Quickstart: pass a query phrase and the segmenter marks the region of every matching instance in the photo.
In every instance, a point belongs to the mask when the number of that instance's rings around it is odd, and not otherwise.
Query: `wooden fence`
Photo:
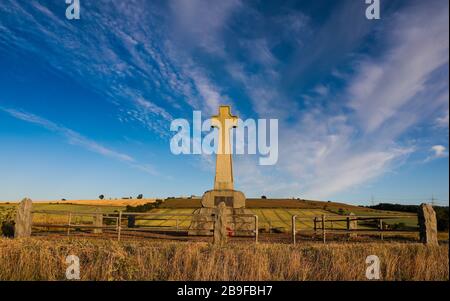
[[[291,224],[291,232],[293,245],[296,243],[297,234],[302,233],[306,233],[321,234],[323,242],[326,243],[327,238],[327,234],[342,234],[354,237],[359,234],[364,235],[378,235],[383,240],[385,235],[419,235],[419,227],[416,231],[400,230],[391,230],[386,228],[384,221],[388,220],[403,219],[416,219],[417,215],[393,215],[365,216],[350,215],[346,216],[331,216],[323,215],[314,217],[312,221],[314,225],[313,228],[299,229],[296,222],[306,220],[311,222],[311,217],[299,217],[293,214]],[[374,221],[378,228],[358,229],[358,221]],[[333,224],[338,222],[346,222],[346,228],[337,228],[333,227]]]
[[[165,232],[198,231],[220,237],[226,236],[228,229],[227,215],[224,210],[218,210],[213,214],[136,213],[119,211],[114,213],[106,214],[99,211],[93,212],[51,211],[46,210],[32,211],[32,201],[26,198],[19,204],[16,216],[14,238],[30,237],[33,227],[43,228],[66,229],[67,235],[71,235],[71,229],[91,229],[96,233],[111,232],[116,234],[119,241],[123,232],[134,232],[141,231],[150,232],[161,231]],[[429,245],[438,245],[436,213],[430,204],[421,204],[418,211],[418,215],[394,215],[358,216],[351,214],[347,216],[332,216],[322,215],[318,217],[300,217],[293,215],[291,219],[291,228],[292,242],[296,244],[296,238],[299,233],[312,233],[316,235],[321,232],[323,242],[327,242],[327,234],[342,234],[350,236],[363,235],[379,235],[382,240],[385,235],[392,235],[419,234],[420,241]],[[402,231],[392,230],[384,226],[385,220],[400,219],[417,218],[419,228],[414,231]],[[250,232],[257,243],[259,238],[258,215],[241,214],[243,215],[231,215],[231,217],[252,217],[254,221],[254,227],[244,227],[240,229],[235,225],[239,223],[249,225],[247,221],[240,219],[238,223],[234,223],[234,230]],[[66,222],[51,223],[45,222],[33,223],[33,214],[56,215],[64,215]],[[154,219],[169,220],[176,220],[175,226],[167,227],[144,226],[135,224],[137,220],[156,220]],[[307,229],[300,229],[297,225],[297,221],[308,220],[312,221],[314,226]],[[85,216],[92,217],[93,223],[77,223],[73,218],[77,216]],[[179,220],[187,217],[192,218],[187,229],[180,226]],[[202,228],[194,230],[192,220],[194,216],[202,219],[198,221]],[[335,223],[345,222],[347,227],[338,228],[334,227]],[[365,229],[358,229],[358,222],[367,224]],[[212,223],[212,227],[204,225],[208,223]],[[124,225],[124,221],[128,222]]]
[[[33,215],[38,214],[64,216],[67,222],[63,223],[36,222],[32,222],[31,226],[37,228],[43,228],[49,231],[52,229],[65,229],[67,235],[71,235],[71,230],[78,229],[92,230],[97,234],[105,232],[117,234],[117,240],[120,241],[123,234],[133,232],[162,233],[183,233],[191,231],[200,231],[214,233],[214,228],[215,214],[178,214],[170,213],[166,214],[158,213],[143,213],[125,212],[121,211],[113,213],[89,212],[78,212],[50,210],[33,210]],[[199,217],[203,217],[202,222],[212,225],[211,229],[200,228],[196,229],[191,227],[191,223],[186,227],[181,226],[183,221],[194,216]],[[239,230],[239,232],[249,232],[258,243],[258,216],[249,214],[235,214],[230,217],[246,217],[253,218],[253,222],[254,226],[252,230]],[[152,226],[138,225],[137,221],[175,221],[175,226]],[[88,217],[93,219],[93,223],[74,223],[74,217]]]
[[[124,212],[120,211],[115,213],[87,212],[79,212],[48,210],[36,210],[31,213],[37,214],[66,216],[67,223],[32,223],[33,227],[43,228],[48,230],[53,229],[65,229],[68,236],[75,229],[81,229],[92,230],[96,233],[104,233],[102,232],[114,233],[119,241],[124,233],[140,232],[157,233],[181,233],[196,230],[208,231],[212,233],[214,228],[208,230],[191,228],[190,222],[188,227],[182,225],[186,219],[192,218],[195,214],[182,214],[142,213]],[[382,240],[387,235],[417,235],[419,230],[415,231],[402,231],[390,230],[385,227],[384,221],[394,219],[417,218],[413,215],[358,216],[354,215],[346,216],[329,216],[325,215],[312,217],[300,217],[293,215],[291,221],[291,227],[292,243],[295,244],[297,239],[297,234],[308,234],[321,235],[323,242],[327,242],[327,235],[346,235],[350,236],[365,235],[378,235]],[[259,238],[258,219],[258,215],[243,214],[235,216],[253,218],[254,229],[250,231],[257,243]],[[138,225],[138,221],[175,221],[174,226],[154,226]],[[374,221],[378,224],[378,228],[374,228],[358,229],[358,222],[366,222],[368,221]],[[78,216],[83,217],[89,217],[93,219],[93,223],[74,223],[74,217]],[[196,215],[204,217],[203,221],[214,225],[215,214]],[[311,222],[315,226],[308,228],[303,228],[299,227],[298,222]],[[340,222],[345,222],[347,226],[344,228],[337,228],[332,225]]]

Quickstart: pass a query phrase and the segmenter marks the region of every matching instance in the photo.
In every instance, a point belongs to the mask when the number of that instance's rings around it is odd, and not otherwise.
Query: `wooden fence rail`
[[[146,218],[173,220],[175,216],[176,224],[174,231],[181,231],[178,219],[182,217],[193,217],[195,214],[149,213],[137,213],[125,212],[103,213],[98,210],[95,212],[78,212],[51,210],[32,210],[32,200],[25,198],[20,203],[18,207],[15,219],[14,238],[25,238],[31,235],[32,226],[48,228],[67,228],[67,234],[70,235],[70,229],[77,228],[82,228],[103,230],[116,230],[119,241],[122,230],[130,230],[131,227],[123,227],[123,221],[131,218],[138,219],[148,219]],[[291,219],[292,231],[292,242],[296,243],[296,236],[298,232],[306,232],[312,230],[304,229],[301,230],[297,228],[297,221],[308,220],[314,222],[313,232],[321,231],[323,242],[326,243],[326,233],[342,233],[350,235],[355,235],[365,233],[378,233],[383,240],[384,235],[393,234],[401,234],[418,233],[415,231],[395,231],[385,229],[384,224],[385,220],[394,219],[413,218],[418,220],[420,242],[429,245],[438,245],[438,234],[436,214],[431,204],[422,203],[418,209],[418,215],[409,214],[397,215],[385,215],[359,216],[352,214],[345,217],[341,216],[299,217],[294,215]],[[33,214],[58,214],[67,216],[67,224],[37,223],[33,223],[32,218]],[[206,221],[201,220],[200,222],[212,222],[221,220],[220,224],[228,224],[223,218],[225,214],[218,211],[218,216],[210,215],[206,215]],[[76,224],[72,218],[76,216],[89,216],[94,218],[94,224]],[[357,229],[358,221],[371,221],[375,221],[375,226],[378,229]],[[259,235],[258,219],[257,215],[244,215],[239,216],[246,217],[253,217],[255,226],[253,230],[245,230],[253,232],[257,243]],[[333,223],[345,221],[347,225],[346,229],[335,229]],[[115,225],[103,225],[104,219],[111,219],[115,221]],[[197,230],[208,231],[212,231],[207,229],[203,228]],[[150,229],[156,229],[153,227],[147,227]],[[222,234],[223,226],[220,227]],[[320,222],[320,228],[317,226]]]
[[[96,212],[80,212],[49,210],[34,210],[32,214],[67,215],[67,224],[61,223],[54,224],[50,223],[31,223],[34,227],[59,229],[67,229],[67,235],[70,235],[72,229],[88,229],[101,231],[115,231],[117,234],[117,239],[120,241],[123,232],[183,232],[191,230],[205,230],[203,229],[193,229],[180,226],[180,221],[186,221],[188,216],[193,218],[194,214],[155,213],[119,212],[108,213]],[[417,218],[417,215],[383,215],[359,216],[355,215],[345,216],[330,216],[324,215],[312,217],[301,217],[293,215],[290,221],[282,220],[277,220],[280,222],[291,223],[292,242],[296,244],[296,237],[298,233],[321,233],[322,241],[326,244],[327,234],[370,235],[379,235],[382,240],[387,235],[406,235],[417,234],[419,231],[405,231],[385,230],[383,226],[383,221],[386,220],[410,218]],[[248,214],[228,215],[226,216],[239,217],[252,217],[254,222],[242,221],[238,224],[254,224],[253,230],[239,230],[253,233],[255,238],[255,243],[259,240],[258,216],[253,214]],[[101,226],[93,224],[75,224],[73,218],[77,216],[97,217],[101,215]],[[349,228],[351,223],[357,224],[358,221],[372,221],[378,222],[378,229],[365,229]],[[136,221],[175,221],[175,226],[166,226],[160,225],[156,226],[136,225]],[[311,221],[315,224],[312,229],[299,229],[296,222]],[[203,214],[204,222],[210,223],[214,223],[215,214]],[[333,222],[347,222],[347,227],[343,229],[335,228]],[[112,219],[115,225],[104,225],[102,221]],[[127,221],[127,225],[123,225],[123,221]]]
[[[313,233],[317,234],[318,230],[322,235],[322,239],[323,243],[326,243],[326,238],[327,234],[348,234],[353,236],[358,234],[371,235],[379,235],[383,241],[385,235],[418,235],[420,230],[418,227],[416,231],[400,230],[386,230],[383,226],[383,220],[396,219],[413,218],[417,219],[417,215],[393,215],[365,216],[349,215],[344,218],[340,216],[331,216],[323,215],[319,217],[298,217],[297,215],[293,215],[291,221],[291,229],[292,243],[296,245],[296,235],[300,232],[297,226],[297,221],[308,220],[313,222],[313,229],[302,229],[300,233]],[[378,221],[378,229],[357,229],[356,227],[351,229],[350,224],[351,222],[356,223],[359,221]],[[333,228],[333,222],[347,222],[347,226],[345,229]],[[330,228],[325,227],[327,223],[332,225]],[[320,227],[316,226],[320,223]]]
[[[123,232],[183,232],[191,230],[205,230],[203,229],[192,229],[190,226],[186,228],[180,227],[180,218],[182,222],[187,217],[193,217],[195,214],[151,213],[121,212],[121,211],[112,213],[92,212],[79,212],[52,210],[33,210],[32,214],[67,215],[67,224],[55,223],[32,223],[32,227],[60,229],[67,229],[67,235],[70,235],[72,229],[84,229],[101,230],[114,230],[117,234],[117,240],[120,241]],[[94,224],[73,224],[73,216],[84,216],[96,218],[99,214],[104,219],[111,219],[115,221],[115,225],[103,225],[99,226]],[[250,217],[254,219],[253,222],[238,222],[239,225],[248,224],[254,224],[253,230],[238,230],[241,232],[249,232],[254,234],[255,242],[258,242],[258,216],[250,214],[226,214],[226,216],[235,217]],[[135,222],[140,220],[149,221],[171,221],[175,220],[176,226],[144,226],[142,225],[136,226]],[[214,224],[214,220],[215,214],[196,214],[195,216],[204,216],[203,222]],[[122,225],[125,220],[129,224],[125,227]],[[132,227],[129,227],[130,223],[130,219],[132,219]],[[209,230],[211,233],[213,230]]]

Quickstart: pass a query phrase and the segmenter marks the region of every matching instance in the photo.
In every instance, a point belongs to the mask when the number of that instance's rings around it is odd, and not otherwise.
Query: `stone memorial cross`
[[[232,159],[230,137],[230,129],[237,127],[238,117],[231,115],[231,111],[230,106],[222,106],[219,107],[219,114],[212,117],[212,127],[215,127],[219,129],[218,149],[216,160],[216,169],[214,185],[214,189],[219,190],[233,190],[233,178]]]

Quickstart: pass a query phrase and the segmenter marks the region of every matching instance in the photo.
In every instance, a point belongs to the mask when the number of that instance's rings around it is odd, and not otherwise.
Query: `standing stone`
[[[14,237],[16,238],[31,237],[32,217],[32,200],[28,198],[24,198],[19,204],[18,207],[15,220],[15,230]]]
[[[94,217],[94,226],[97,227],[102,227],[103,225],[103,214],[101,212],[100,208],[98,208],[97,207],[96,212],[98,212]],[[95,228],[93,232],[95,234],[100,234],[102,233],[102,229],[100,228]]]
[[[350,213],[348,217],[347,218],[347,230],[357,230],[358,226],[357,225],[357,221],[354,213]],[[355,233],[349,233],[349,235],[348,236],[353,238],[357,237],[357,234]]]
[[[214,219],[216,208],[207,208],[203,207],[195,210],[193,216],[191,223],[189,227],[188,235],[201,236],[213,236],[215,219]]]
[[[215,218],[214,223],[214,244],[219,244],[217,245],[225,244],[227,241],[227,213],[226,206],[224,202],[221,202],[218,206],[216,210]]]
[[[420,241],[425,244],[430,245],[438,245],[437,230],[437,221],[435,212],[431,204],[422,204],[419,206],[418,217],[420,236]]]

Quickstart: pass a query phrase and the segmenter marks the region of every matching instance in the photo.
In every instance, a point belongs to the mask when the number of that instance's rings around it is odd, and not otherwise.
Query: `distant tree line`
[[[368,206],[368,208],[380,210],[398,211],[403,212],[417,213],[420,206],[416,205],[390,204],[391,203],[381,203],[373,206]],[[438,231],[449,231],[449,207],[437,206],[433,206],[436,213]]]
[[[126,208],[126,212],[147,212],[153,209],[157,208],[161,207],[160,206],[163,202],[163,200],[159,199],[152,203],[146,203],[141,205],[133,206],[127,205]]]
[[[106,197],[102,194],[97,197],[101,200],[102,200]],[[143,199],[143,194],[140,194],[135,198],[139,199]],[[129,196],[131,197],[123,197],[120,199],[133,199],[133,197]],[[65,199],[61,199],[64,201],[65,201]]]

